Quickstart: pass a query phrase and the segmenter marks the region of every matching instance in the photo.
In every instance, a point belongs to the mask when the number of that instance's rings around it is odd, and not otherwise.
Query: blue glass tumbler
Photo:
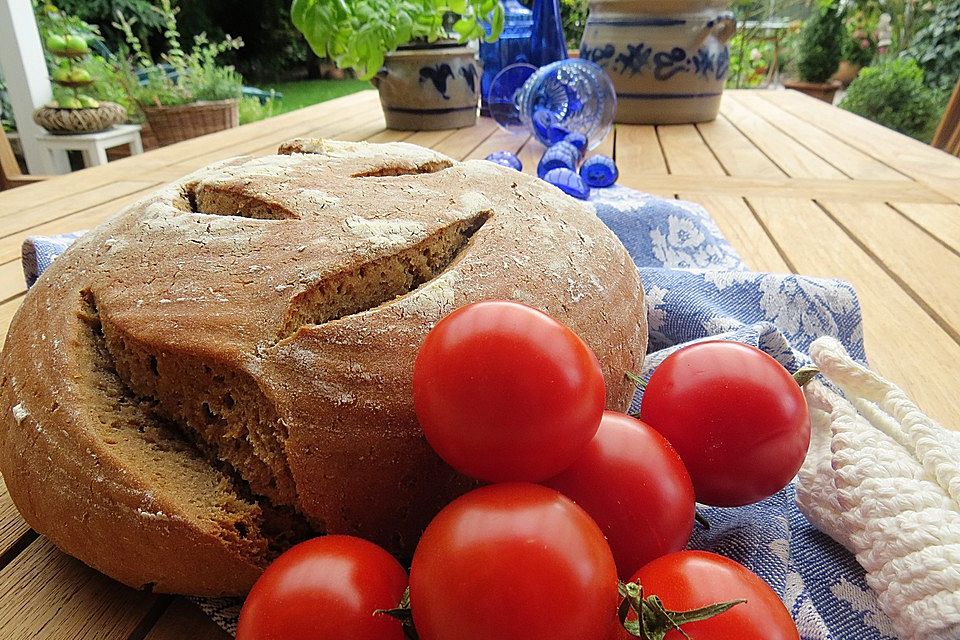
[[[577,133],[586,137],[588,148],[592,149],[599,145],[611,130],[617,106],[616,94],[611,80],[604,70],[594,63],[580,59],[565,59],[538,69],[530,64],[517,64],[506,67],[493,80],[488,98],[490,113],[503,129],[516,133],[531,133],[546,146],[556,143],[571,133]]]

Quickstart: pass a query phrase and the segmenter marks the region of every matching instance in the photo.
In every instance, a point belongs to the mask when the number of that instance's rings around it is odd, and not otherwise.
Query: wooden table
[[[724,98],[721,118],[705,125],[619,126],[597,151],[616,156],[624,186],[702,203],[753,269],[847,278],[855,285],[864,311],[866,350],[874,368],[903,386],[926,412],[953,427],[960,423],[960,393],[956,393],[960,340],[960,159],[797,93],[782,91],[731,91]],[[488,119],[467,130],[410,133],[386,130],[375,92],[363,92],[254,124],[215,134],[0,194],[0,333],[4,333],[25,292],[19,261],[20,243],[29,234],[52,234],[92,227],[137,198],[212,161],[234,155],[271,153],[285,138],[316,136],[380,142],[402,140],[431,147],[457,158],[480,158],[497,149],[518,151],[527,171],[534,169],[542,149],[535,141],[501,132]],[[58,552],[23,523],[0,483],[0,635],[6,640],[41,638],[81,640],[222,640],[226,636],[186,600],[136,592],[113,582]]]

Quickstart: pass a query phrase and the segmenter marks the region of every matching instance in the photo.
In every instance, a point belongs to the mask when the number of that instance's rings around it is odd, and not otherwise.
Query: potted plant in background
[[[441,129],[471,126],[475,123],[480,90],[480,77],[473,50],[462,45],[472,39],[496,40],[503,28],[503,10],[498,0],[352,0],[348,2],[325,2],[318,0],[294,0],[291,11],[292,20],[318,56],[331,58],[340,68],[353,68],[358,78],[371,80],[378,89],[387,125],[391,129]]]
[[[797,60],[797,67],[801,80],[788,81],[783,84],[788,88],[797,90],[832,104],[835,94],[842,84],[829,80],[837,70],[842,56],[841,47],[846,34],[836,1],[825,2],[821,0],[814,9],[814,13],[804,25],[801,35]]]
[[[154,7],[164,18],[164,34],[168,48],[158,64],[147,54],[139,38],[133,31],[134,21],[118,13],[118,22],[113,25],[121,30],[132,55],[132,62],[126,54],[119,56],[121,81],[134,102],[138,105],[161,145],[166,145],[239,125],[239,104],[243,83],[242,78],[231,66],[218,64],[217,57],[226,51],[243,46],[241,39],[227,37],[219,43],[209,42],[204,33],[195,37],[193,46],[189,53],[182,50],[176,18],[177,10],[172,7],[170,0],[160,0],[159,7]]]

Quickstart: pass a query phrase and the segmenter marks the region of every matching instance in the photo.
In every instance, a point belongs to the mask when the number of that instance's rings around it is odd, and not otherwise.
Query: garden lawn
[[[257,84],[258,88],[266,91],[275,90],[283,95],[283,99],[277,102],[273,110],[273,115],[277,115],[353,93],[363,90],[374,89],[369,81],[350,80],[310,80],[269,84]]]

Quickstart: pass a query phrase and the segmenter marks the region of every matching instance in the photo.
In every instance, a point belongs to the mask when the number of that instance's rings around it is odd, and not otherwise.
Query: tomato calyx
[[[403,628],[405,636],[410,640],[420,640],[415,628],[410,603],[410,590],[408,586],[405,590],[401,599],[397,606],[391,609],[378,609],[374,611],[374,615],[385,615],[393,618],[399,621]]]
[[[801,388],[805,387],[821,371],[814,365],[805,365],[797,370],[793,375],[794,379]]]
[[[694,518],[696,522],[706,530],[710,530],[711,526],[709,520],[703,515],[699,509],[697,509],[694,514]]]
[[[742,599],[718,603],[687,611],[669,611],[657,595],[644,596],[643,587],[637,582],[619,582],[618,591],[623,599],[618,610],[618,616],[621,624],[628,633],[643,640],[663,640],[669,631],[676,631],[688,640],[692,638],[681,628],[685,624],[707,620],[723,613],[735,606],[747,602]],[[636,615],[636,619],[629,619],[631,612]]]
[[[639,388],[645,388],[646,383],[639,375],[633,372],[629,371],[624,371],[624,377],[635,385]]]

